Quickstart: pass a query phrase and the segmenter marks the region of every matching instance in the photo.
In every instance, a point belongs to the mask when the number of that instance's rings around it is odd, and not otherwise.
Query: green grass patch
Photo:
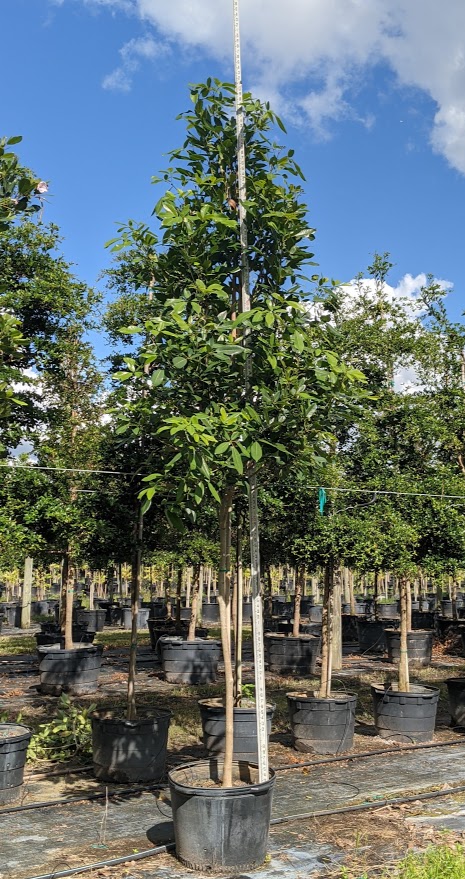
[[[36,642],[34,637],[29,635],[17,635],[15,636],[0,636],[0,655],[17,655],[34,653],[36,649]]]
[[[460,842],[452,845],[438,845],[432,846],[422,853],[410,853],[395,866],[381,873],[380,879],[465,879],[465,848]],[[355,875],[342,868],[341,879],[355,879]],[[358,874],[356,879],[370,879],[369,872],[362,875]],[[380,875],[377,870],[376,876]]]

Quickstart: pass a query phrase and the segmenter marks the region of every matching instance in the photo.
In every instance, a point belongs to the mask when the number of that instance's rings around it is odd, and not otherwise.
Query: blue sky
[[[458,319],[465,305],[465,2],[454,0],[314,0],[241,0],[244,86],[272,102],[288,128],[286,143],[294,148],[304,172],[310,224],[316,228],[315,257],[323,274],[346,282],[365,269],[375,251],[389,251],[394,265],[390,283],[414,294],[424,272],[454,284],[448,298],[450,315]],[[156,195],[149,178],[166,165],[166,151],[181,144],[184,132],[175,115],[189,107],[188,84],[211,76],[233,79],[231,0],[2,0],[0,15],[3,75],[0,87],[0,134],[24,136],[19,149],[21,159],[51,184],[44,218],[58,224],[64,237],[64,252],[80,278],[92,284],[110,260],[103,243],[114,235],[117,222],[132,218],[148,221]]]

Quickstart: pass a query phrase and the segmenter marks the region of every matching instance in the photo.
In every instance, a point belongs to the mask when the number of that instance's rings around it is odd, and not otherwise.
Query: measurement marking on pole
[[[256,475],[252,472],[249,476],[249,516],[251,567],[253,639],[255,678],[255,697],[256,705],[259,782],[268,781],[269,777],[264,658],[263,629],[260,589],[260,566],[257,491]],[[246,209],[246,169],[243,96],[241,68],[239,14],[239,0],[233,0],[234,48],[238,176],[238,208],[241,261],[241,312],[247,312],[251,310]],[[251,368],[251,357],[246,357],[244,373],[246,391],[248,391]],[[243,342],[247,345],[247,334]]]

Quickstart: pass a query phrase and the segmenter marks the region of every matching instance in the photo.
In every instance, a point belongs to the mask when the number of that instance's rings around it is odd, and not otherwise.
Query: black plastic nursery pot
[[[376,606],[376,615],[378,620],[398,620],[400,617],[398,611],[398,606],[396,600],[395,602],[385,603],[384,604],[378,603]]]
[[[202,621],[205,622],[215,623],[219,621],[220,617],[219,612],[219,605],[216,603],[202,603]]]
[[[384,653],[386,649],[386,645],[385,630],[382,622],[378,621],[357,619],[357,631],[360,653]]]
[[[162,636],[157,643],[160,651],[162,668],[167,682],[171,683],[194,684],[203,684],[216,682],[217,673],[221,652],[221,642],[216,640],[205,640],[198,638],[192,641],[188,641],[176,636]]]
[[[0,806],[13,802],[20,797],[28,746],[31,736],[31,731],[24,726],[12,723],[0,723]]]
[[[146,628],[150,613],[150,608],[139,608],[137,616],[137,629],[142,630]],[[121,610],[121,619],[122,625],[125,630],[131,630],[132,626],[132,611],[131,607],[123,607]]]
[[[106,610],[104,609],[87,610],[79,608],[75,608],[73,611],[73,621],[79,625],[86,625],[89,631],[99,632],[103,630],[105,624]]]
[[[265,651],[268,663],[269,671],[276,674],[291,674],[304,677],[315,673],[317,660],[320,653],[321,637],[317,635],[300,635],[296,637],[274,633],[266,633],[265,638]]]
[[[255,763],[258,759],[257,738],[256,707],[254,703],[243,704],[249,700],[243,700],[242,707],[234,707],[233,712],[234,735],[233,754],[233,760]],[[226,721],[224,705],[220,699],[207,699],[198,701],[202,725],[203,741],[209,756],[216,756],[224,753],[225,730]],[[268,737],[270,734],[273,715],[276,707],[274,704],[267,704],[266,709]]]
[[[63,692],[75,695],[82,695],[92,693],[97,690],[99,673],[102,661],[103,647],[99,645],[87,644],[74,645],[73,649],[65,650],[56,645],[38,647],[40,684],[39,689],[42,694],[59,696]]]
[[[187,623],[181,620],[179,632],[177,631],[175,621],[171,620],[162,621],[157,618],[148,618],[146,622],[149,631],[151,647],[152,651],[156,651],[159,638],[163,636],[170,635],[183,634],[187,633],[188,627]]]
[[[322,605],[314,605],[309,608],[308,615],[309,621],[313,622],[322,623],[322,615],[323,609]]]
[[[407,649],[409,666],[416,667],[425,667],[429,665],[432,657],[433,639],[433,632],[424,630],[416,630],[407,633]],[[400,630],[386,629],[385,634],[387,646],[388,657],[388,661],[395,664],[399,664],[400,654],[400,641],[401,637]]]
[[[210,873],[219,872],[225,875],[232,875],[261,866],[266,857],[275,775],[270,769],[270,778],[264,782],[258,782],[258,768],[250,763],[238,762],[233,763],[233,781],[237,786],[223,788],[219,786],[223,767],[221,761],[212,759],[178,767],[168,772],[175,837],[176,855],[182,864],[191,869]]]
[[[103,781],[119,783],[152,782],[161,780],[165,773],[168,733],[172,713],[167,709],[157,709],[132,721],[118,718],[107,712],[95,712],[91,717],[92,730],[93,768],[96,778]]]
[[[452,678],[444,680],[448,690],[449,710],[451,717],[451,725],[459,727],[465,728],[465,677],[459,678]]]
[[[305,693],[288,693],[287,696],[293,744],[294,748],[299,751],[321,754],[337,754],[348,750],[352,747],[355,727],[355,715],[357,695],[348,693],[339,693],[329,698],[320,698],[316,696],[309,696]]]
[[[431,741],[433,737],[439,696],[439,689],[414,685],[410,685],[410,693],[398,691],[397,685],[392,684],[388,690],[381,686],[372,685],[371,690],[373,702],[374,720],[377,733],[381,738],[396,742],[422,743]]]

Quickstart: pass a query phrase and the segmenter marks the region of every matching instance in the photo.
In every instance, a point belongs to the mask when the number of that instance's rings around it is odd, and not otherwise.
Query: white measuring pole
[[[260,566],[257,485],[256,475],[252,473],[249,477],[249,513],[252,601],[253,638],[258,751],[259,782],[268,781],[269,777],[267,724],[266,723],[266,702],[264,656],[262,605],[260,590]],[[237,139],[238,184],[238,203],[241,257],[241,294],[240,311],[245,312],[250,311],[250,291],[248,253],[247,222],[245,203],[246,197],[246,166],[244,124],[244,114],[241,65],[239,14],[239,0],[233,0],[235,86]],[[250,366],[246,364],[246,383]]]

